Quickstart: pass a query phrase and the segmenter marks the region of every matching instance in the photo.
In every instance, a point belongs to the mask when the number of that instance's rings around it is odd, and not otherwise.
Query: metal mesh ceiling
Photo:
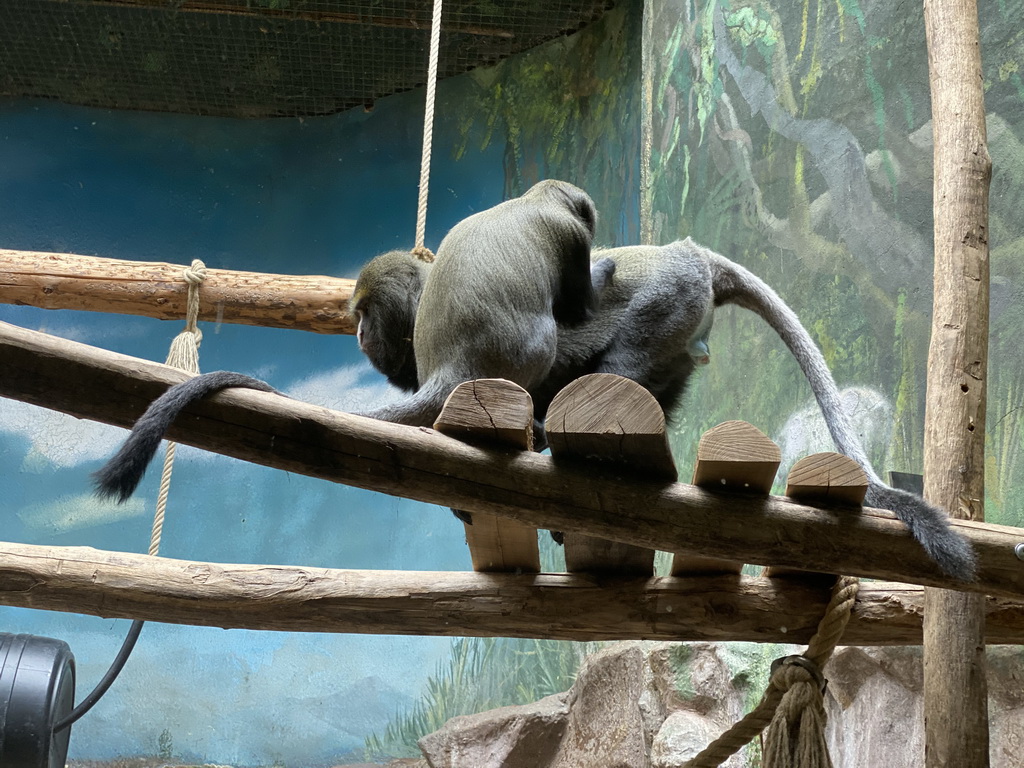
[[[93,0],[0,0],[0,95],[44,97],[82,105],[242,117],[291,116],[326,114],[371,103],[384,96],[416,87],[425,81],[432,0]],[[485,65],[576,30],[601,16],[613,4],[606,0],[446,0],[444,9],[439,74],[442,78]]]

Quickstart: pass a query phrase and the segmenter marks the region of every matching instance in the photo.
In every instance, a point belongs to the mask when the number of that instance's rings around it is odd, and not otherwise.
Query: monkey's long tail
[[[365,411],[356,412],[353,414],[404,425],[432,427],[440,413],[447,397],[456,386],[468,378],[455,378],[442,384],[437,380],[428,381],[414,393],[395,402]]]
[[[796,315],[772,288],[751,272],[718,254],[704,250],[712,268],[716,304],[732,303],[757,313],[777,332],[799,363],[822,411],[834,442],[840,452],[856,461],[866,473],[870,484],[865,499],[866,505],[893,511],[929,555],[944,572],[961,581],[972,581],[976,575],[976,559],[969,543],[950,526],[947,513],[914,494],[890,487],[881,480],[869,462],[842,403],[837,386],[822,354]]]
[[[165,434],[180,412],[190,404],[208,395],[226,388],[239,387],[271,392],[277,391],[263,381],[242,374],[226,371],[218,371],[197,376],[182,383],[173,386],[151,404],[134,425],[129,436],[114,456],[99,470],[93,474],[95,493],[102,498],[114,498],[122,504],[130,497],[143,477]]]

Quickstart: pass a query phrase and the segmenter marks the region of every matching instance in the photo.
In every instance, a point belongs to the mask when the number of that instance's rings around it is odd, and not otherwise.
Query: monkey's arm
[[[130,497],[141,480],[163,437],[180,412],[193,402],[225,388],[241,387],[270,392],[277,392],[271,386],[262,381],[242,374],[226,371],[218,371],[197,376],[187,381],[172,387],[151,404],[134,425],[129,436],[115,455],[99,470],[93,474],[95,493],[102,498],[115,498],[121,504]]]

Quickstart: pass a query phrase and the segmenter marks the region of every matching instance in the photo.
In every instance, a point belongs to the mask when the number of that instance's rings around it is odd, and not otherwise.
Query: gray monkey
[[[696,367],[708,361],[710,331],[715,307],[733,303],[757,313],[781,336],[807,377],[838,450],[857,462],[869,477],[866,505],[893,511],[944,572],[962,581],[972,580],[977,566],[970,545],[949,526],[947,514],[916,495],[886,486],[872,468],[844,410],[837,387],[824,358],[794,312],[766,283],[743,267],[687,239],[663,246],[637,246],[593,251],[595,265],[610,259],[616,266],[601,295],[599,309],[587,322],[558,328],[557,358],[543,385],[531,389],[536,417],[542,420],[553,397],[572,380],[589,373],[602,372],[618,374],[638,382],[652,392],[668,417],[674,412]],[[391,361],[374,352],[368,349],[372,364],[389,377],[396,373]],[[595,275],[595,285],[605,284]]]
[[[432,426],[450,392],[461,382],[479,378],[506,378],[530,390],[545,383],[556,358],[558,328],[578,325],[594,315],[598,296],[615,270],[610,258],[591,264],[590,251],[598,214],[589,195],[567,182],[548,180],[534,185],[526,194],[474,215],[455,225],[439,246],[435,264],[418,266],[411,255],[394,252],[380,256],[380,268],[400,273],[393,283],[374,282],[373,269],[358,280],[353,299],[360,346],[400,387],[416,390],[409,397],[360,415],[415,426]],[[134,491],[168,428],[182,409],[203,396],[233,386],[274,392],[265,382],[237,373],[222,371],[201,375],[173,387],[150,405],[117,453],[94,476],[97,494],[125,501]]]
[[[759,315],[777,332],[798,362],[810,385],[838,451],[858,462],[870,481],[864,504],[894,512],[942,571],[962,581],[974,580],[977,562],[969,543],[950,527],[947,514],[918,496],[886,485],[873,469],[843,407],[835,381],[821,353],[793,311],[770,286],[742,266],[688,239],[663,246],[636,246],[593,252],[594,259],[611,258],[617,266],[612,280],[601,296],[601,310],[587,323],[560,330],[558,358],[549,378],[549,386],[538,395],[544,408],[561,387],[586,372],[609,372],[635,380],[651,391],[667,415],[674,411],[699,360],[696,353],[706,344],[714,307],[733,303]]]

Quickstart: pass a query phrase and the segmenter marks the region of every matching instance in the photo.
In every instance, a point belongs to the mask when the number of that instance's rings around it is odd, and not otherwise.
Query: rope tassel
[[[781,700],[767,728],[764,744],[763,768],[833,768],[823,730],[827,720],[823,699],[823,680],[819,671],[799,663],[809,661],[804,657],[784,657],[772,675],[771,685],[782,691]]]
[[[859,581],[853,577],[841,576],[836,579],[826,613],[803,655],[784,657],[773,662],[769,686],[757,707],[695,757],[682,768],[716,768],[767,728],[762,761],[764,768],[833,768],[824,734],[826,719],[823,700],[825,682],[821,670],[831,656],[849,620],[859,587]]]

